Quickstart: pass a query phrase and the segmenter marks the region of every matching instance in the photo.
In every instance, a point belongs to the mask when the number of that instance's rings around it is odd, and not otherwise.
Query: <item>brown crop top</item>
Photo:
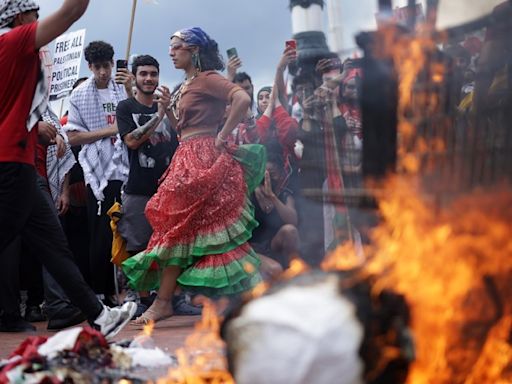
[[[178,104],[178,113],[179,119],[176,126],[177,133],[181,133],[188,128],[210,128],[215,131],[222,122],[223,117],[225,113],[226,105],[230,102],[232,94],[242,89],[239,86],[231,82],[215,71],[201,72],[186,85],[182,89],[181,97]]]

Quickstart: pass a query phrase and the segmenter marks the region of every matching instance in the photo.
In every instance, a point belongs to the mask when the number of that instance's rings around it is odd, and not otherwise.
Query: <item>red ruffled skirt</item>
[[[154,231],[146,250],[126,260],[122,267],[132,287],[138,290],[149,290],[158,288],[161,273],[164,268],[172,265],[181,267],[183,271],[177,281],[182,287],[211,296],[237,294],[252,287],[261,280],[258,271],[259,259],[247,242],[252,235],[252,231],[258,224],[254,218],[254,209],[248,197],[263,178],[265,167],[265,151],[261,145],[240,146],[227,151],[220,151],[213,146],[215,138],[210,136],[196,136],[181,142],[166,173],[162,176],[162,180],[157,192],[147,204],[145,213]]]

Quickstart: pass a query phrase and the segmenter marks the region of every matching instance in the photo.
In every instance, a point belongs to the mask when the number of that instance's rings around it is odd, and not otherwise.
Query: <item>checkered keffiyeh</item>
[[[67,141],[66,133],[64,131],[56,114],[48,107],[46,111],[42,115],[43,121],[52,125],[57,128],[58,134],[64,138],[66,142],[66,150],[64,155],[62,158],[58,158],[57,153],[57,145],[52,145],[48,146],[47,151],[46,163],[47,177],[51,195],[56,207],[63,190],[64,179],[76,162],[75,158]]]
[[[98,202],[104,201],[103,191],[107,185],[110,178],[114,171],[123,175],[123,182],[127,180],[129,169],[128,155],[127,150],[119,135],[117,135],[116,146],[112,145],[110,137],[102,139],[90,144],[83,145],[82,149],[79,154],[79,162],[83,169],[85,182],[90,186]],[[98,90],[93,75],[73,91],[70,100],[68,122],[64,128],[67,132],[72,131],[89,132],[105,128],[107,120],[101,104]],[[117,84],[111,80],[108,87],[116,104],[127,98],[126,92],[123,86]]]
[[[39,10],[39,6],[34,1],[30,0],[0,0],[0,28],[3,28],[11,24],[14,19],[16,15],[25,12],[35,10]]]

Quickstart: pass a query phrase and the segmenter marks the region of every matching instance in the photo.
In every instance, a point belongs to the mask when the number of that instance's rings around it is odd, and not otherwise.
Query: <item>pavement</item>
[[[170,355],[174,355],[175,350],[182,347],[187,336],[192,333],[195,323],[200,320],[201,316],[175,316],[159,322],[155,325],[152,336],[156,345]],[[46,330],[47,322],[32,323],[37,327],[37,332],[11,333],[0,332],[0,359],[6,359],[13,350],[23,341],[30,336],[53,336],[56,332]],[[115,341],[130,340],[142,332],[142,326],[136,326],[129,323],[113,340]],[[82,325],[86,326],[88,325],[85,321]]]

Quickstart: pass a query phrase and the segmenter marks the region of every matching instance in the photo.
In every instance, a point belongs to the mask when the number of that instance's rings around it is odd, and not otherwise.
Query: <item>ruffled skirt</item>
[[[264,147],[260,145],[244,145],[224,151],[217,150],[214,145],[214,138],[209,136],[197,136],[181,142],[167,171],[163,176],[157,192],[147,203],[145,214],[154,230],[146,250],[126,260],[122,266],[131,286],[138,290],[158,289],[162,269],[169,266],[179,266],[183,270],[177,281],[185,289],[211,296],[237,294],[251,288],[261,280],[258,270],[260,260],[247,242],[252,237],[252,231],[258,224],[254,218],[254,208],[248,197],[264,176],[266,159]]]

